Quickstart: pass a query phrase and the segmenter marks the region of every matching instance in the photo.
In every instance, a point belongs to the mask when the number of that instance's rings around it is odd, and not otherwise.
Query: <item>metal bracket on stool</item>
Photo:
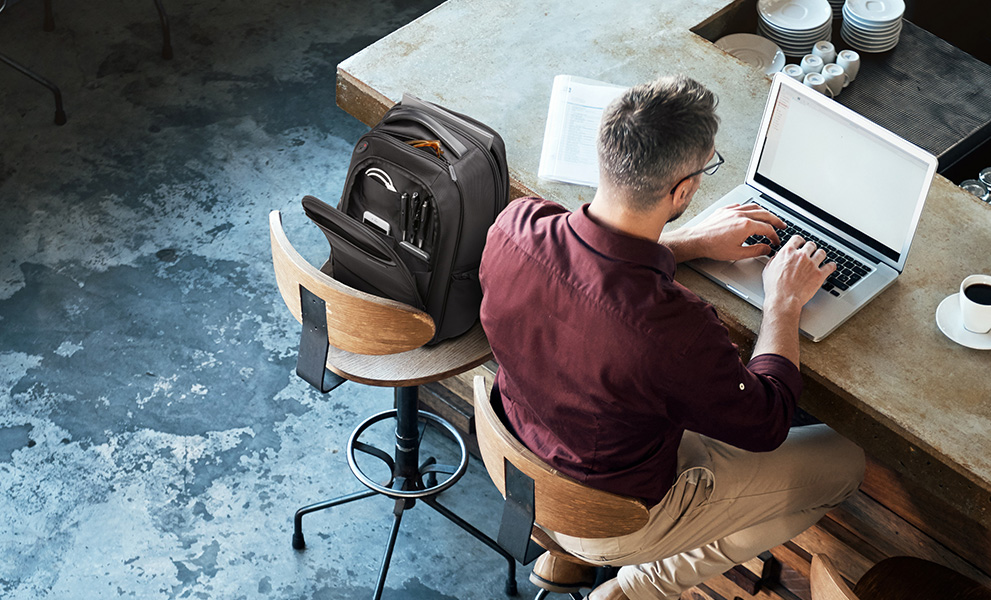
[[[331,391],[347,380],[327,369],[326,363],[329,350],[328,329],[326,318],[326,304],[322,299],[300,285],[300,301],[302,325],[296,371],[299,376],[323,393]]]
[[[508,461],[505,461],[505,483],[506,497],[497,542],[519,562],[525,566],[537,558],[545,550],[530,538],[535,519],[534,480],[525,474]]]

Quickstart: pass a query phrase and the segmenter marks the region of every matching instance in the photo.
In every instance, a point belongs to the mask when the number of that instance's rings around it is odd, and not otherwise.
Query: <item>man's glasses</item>
[[[719,153],[718,150],[714,150],[715,156],[715,162],[704,167],[684,177],[676,183],[671,190],[670,194],[673,195],[678,186],[683,182],[691,178],[700,174],[712,175],[718,170],[719,166],[725,162],[723,158]]]

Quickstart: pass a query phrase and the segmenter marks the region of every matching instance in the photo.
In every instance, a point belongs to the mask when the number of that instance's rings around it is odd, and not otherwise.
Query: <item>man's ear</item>
[[[695,185],[694,178],[690,178],[679,183],[675,188],[673,194],[673,206],[678,211],[684,210],[690,202],[695,192]]]

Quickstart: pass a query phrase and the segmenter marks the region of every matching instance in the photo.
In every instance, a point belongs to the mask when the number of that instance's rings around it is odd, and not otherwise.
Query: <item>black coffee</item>
[[[991,305],[991,284],[979,283],[968,285],[964,290],[965,296],[970,300],[978,304],[985,305]]]

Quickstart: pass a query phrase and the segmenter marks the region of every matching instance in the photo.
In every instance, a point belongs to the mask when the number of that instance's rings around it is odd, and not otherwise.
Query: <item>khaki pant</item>
[[[674,485],[659,504],[651,508],[647,526],[630,535],[603,539],[581,539],[548,532],[567,551],[590,562],[600,564],[623,565],[618,576],[621,587],[631,600],[678,598],[682,592],[792,538],[818,521],[823,515],[856,491],[863,477],[864,457],[862,450],[824,425],[793,428],[784,444],[772,452],[755,454],[687,431],[679,448],[679,469]]]

